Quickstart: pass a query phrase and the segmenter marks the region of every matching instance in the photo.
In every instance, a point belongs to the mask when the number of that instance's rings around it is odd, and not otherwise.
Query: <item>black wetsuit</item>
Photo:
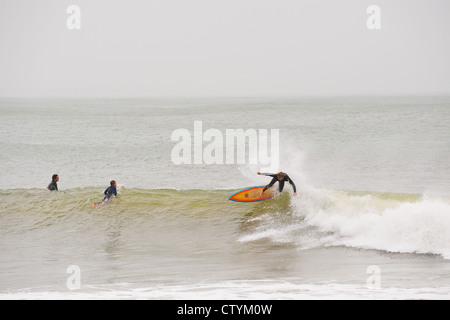
[[[58,191],[58,189],[56,181],[52,181],[48,186],[47,189],[51,191]]]
[[[277,174],[261,173],[261,175],[269,176],[273,178],[269,184],[263,189],[263,192],[274,185],[278,180],[279,184],[279,189],[280,193],[282,191],[284,187],[284,184],[286,181],[289,182],[292,186],[295,194],[296,192],[296,187],[294,183],[286,173],[284,179],[280,180],[278,179]]]

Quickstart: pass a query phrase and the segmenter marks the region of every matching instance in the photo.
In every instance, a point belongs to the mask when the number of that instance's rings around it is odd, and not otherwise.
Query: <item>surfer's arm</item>
[[[296,189],[296,188],[295,184],[289,176],[288,177],[287,175],[288,181],[291,185],[292,186],[294,191],[294,195],[295,195],[297,194]]]
[[[296,193],[297,193],[295,184],[294,183],[291,179],[289,179],[289,182],[292,186],[295,194]]]
[[[117,196],[117,191],[116,187],[113,187],[114,195]]]
[[[259,172],[256,174],[261,175],[267,176],[276,177],[276,174],[268,173],[263,173]]]
[[[277,180],[277,177],[275,176],[268,185],[267,184],[263,190],[263,192],[270,188],[274,185]]]

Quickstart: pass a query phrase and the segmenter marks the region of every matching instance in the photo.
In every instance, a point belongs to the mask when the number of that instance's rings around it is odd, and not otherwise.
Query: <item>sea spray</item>
[[[323,190],[317,192],[322,194],[322,199],[315,198],[315,202],[308,206],[297,204],[297,214],[304,215],[306,223],[315,227],[321,232],[332,232],[336,237],[333,242],[328,244],[336,246],[342,245],[359,248],[383,250],[390,252],[436,254],[441,255],[446,259],[450,259],[450,235],[447,231],[450,227],[450,204],[447,200],[440,198],[429,198],[416,195],[411,195],[376,193],[361,193]]]

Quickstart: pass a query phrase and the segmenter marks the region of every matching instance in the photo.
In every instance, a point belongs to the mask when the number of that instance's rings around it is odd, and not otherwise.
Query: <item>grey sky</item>
[[[69,97],[97,96],[101,97],[164,96],[289,96],[387,94],[450,94],[450,0],[340,0],[123,0],[0,0],[0,97],[48,96]],[[366,9],[373,3],[381,8],[381,30],[368,30]],[[74,4],[81,8],[81,30],[67,30],[67,7]]]

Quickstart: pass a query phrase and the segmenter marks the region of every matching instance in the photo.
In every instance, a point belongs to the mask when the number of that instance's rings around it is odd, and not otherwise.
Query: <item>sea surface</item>
[[[450,97],[412,97],[243,98],[63,99],[0,99],[0,299],[450,299]],[[249,154],[244,163],[208,163],[205,156],[200,163],[194,163],[195,152],[226,157],[226,132],[231,129],[257,132],[279,130],[279,139],[266,141],[271,151],[278,142],[278,167],[253,162]],[[227,200],[230,195],[243,188],[270,183],[270,177],[257,175],[258,171],[285,171],[295,183],[298,195],[294,197],[292,187],[287,183],[283,192],[273,199],[252,203],[238,203]],[[192,164],[175,164],[173,151],[180,142],[171,138],[180,129],[192,136],[183,142],[192,153]],[[92,208],[92,203],[102,200],[104,191],[112,178],[118,182],[119,196],[102,208]],[[45,190],[55,172],[60,176],[58,193]],[[199,121],[202,125],[200,139],[194,127]],[[208,140],[206,132],[216,133],[215,140]],[[236,154],[240,143],[234,140]]]

